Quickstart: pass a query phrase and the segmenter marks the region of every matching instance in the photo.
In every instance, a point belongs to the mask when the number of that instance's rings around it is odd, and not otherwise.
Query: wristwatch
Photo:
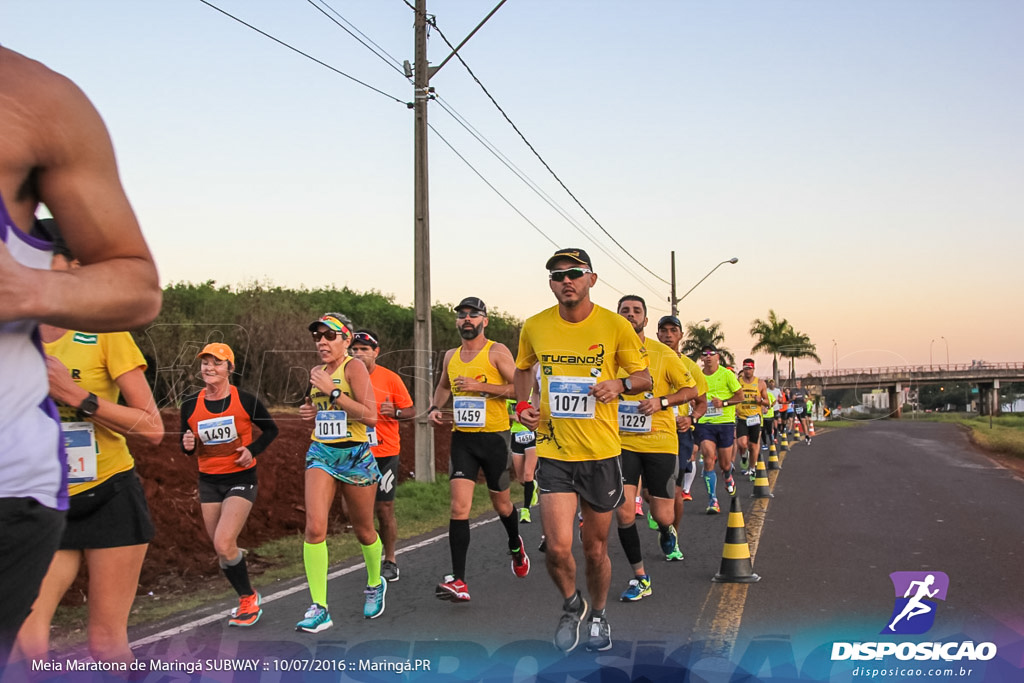
[[[330,393],[329,397],[332,404],[338,400],[343,392],[338,388],[336,388]]]
[[[668,397],[663,396],[659,398],[660,402],[661,410],[667,410],[669,407],[669,402],[667,398]]]
[[[401,419],[402,415],[402,409],[398,408],[396,408],[394,412],[394,417],[397,419]]]
[[[98,396],[94,393],[90,392],[86,398],[82,401],[77,410],[77,415],[79,419],[92,417],[98,408]]]
[[[633,387],[630,377],[627,377],[621,380],[622,382],[625,393],[632,393]]]

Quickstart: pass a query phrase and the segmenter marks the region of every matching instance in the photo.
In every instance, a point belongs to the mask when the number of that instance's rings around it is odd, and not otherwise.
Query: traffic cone
[[[779,448],[780,452],[784,453],[788,451],[789,443],[788,445],[787,435],[784,430],[781,435],[780,444]]]
[[[767,469],[770,470],[780,470],[781,467],[776,449],[774,443],[769,447],[769,453]]]
[[[748,543],[746,538],[744,521],[738,497],[732,497],[726,536],[720,570],[711,580],[717,583],[753,583],[758,581],[762,578],[753,572]]]
[[[795,420],[794,425],[794,433],[799,435],[802,431],[802,425],[801,421],[797,420]]]
[[[756,468],[753,491],[753,497],[758,498],[773,498],[774,496],[770,491],[768,478],[764,463],[760,460],[756,463]]]
[[[814,424],[813,422],[809,421],[809,436],[813,437],[815,435],[815,431]]]

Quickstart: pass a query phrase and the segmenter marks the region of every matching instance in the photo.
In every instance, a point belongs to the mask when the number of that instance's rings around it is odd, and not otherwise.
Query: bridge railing
[[[876,367],[849,369],[826,370],[808,373],[803,377],[815,377],[819,378],[873,375],[906,375],[930,373],[984,373],[988,371],[1024,371],[1024,362],[977,362],[968,364],[934,364]]]

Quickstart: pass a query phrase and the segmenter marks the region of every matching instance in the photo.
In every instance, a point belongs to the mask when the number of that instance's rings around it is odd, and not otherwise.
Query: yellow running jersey
[[[326,426],[327,422],[318,415],[316,426],[311,437],[313,441],[324,443],[359,442],[369,441],[364,423],[352,420],[345,416],[345,429],[339,432]],[[318,412],[330,413],[333,415],[344,412],[331,403],[329,395],[323,393],[318,388],[313,387],[310,396],[312,402],[317,408]],[[341,390],[343,394],[355,400],[352,390],[345,376],[345,369],[348,363],[354,359],[350,356],[346,356],[339,367],[331,375],[334,385]],[[326,424],[321,428],[321,423]]]
[[[453,410],[454,416],[453,431],[474,432],[502,432],[510,429],[509,416],[505,397],[492,396],[477,392],[465,392],[456,390],[454,379],[460,376],[470,377],[479,382],[495,385],[503,385],[508,384],[500,372],[491,362],[489,356],[493,341],[488,340],[485,346],[469,361],[463,361],[461,357],[462,347],[455,350],[449,361],[448,376],[453,398]]]
[[[708,385],[703,373],[697,364],[687,356],[681,354],[680,360],[683,364],[692,378],[695,380],[698,396],[706,395],[708,390]],[[677,406],[677,414],[681,416],[689,416],[692,411],[692,402]]]
[[[595,383],[617,378],[620,369],[629,374],[649,367],[646,349],[628,322],[616,313],[596,305],[586,319],[577,323],[565,321],[560,315],[557,304],[527,319],[522,328],[516,364],[519,370],[530,371],[534,363],[540,363],[541,419],[537,433],[537,456],[564,461],[600,460],[618,456],[621,450],[618,428],[618,402],[599,403],[587,392]]]
[[[737,418],[747,418],[756,415],[762,415],[762,407],[756,403],[759,398],[759,384],[760,380],[755,376],[750,383],[744,383],[741,377],[738,380],[743,391],[743,402],[737,406],[736,411]]]
[[[664,344],[654,339],[647,339],[645,343],[649,356],[649,369],[653,382],[653,389],[644,393],[623,396],[619,404],[619,426],[622,448],[641,453],[678,453],[678,442],[674,412],[670,409],[658,410],[648,417],[638,413],[632,408],[642,399],[662,397],[674,393],[682,388],[696,386],[695,381],[677,354]],[[629,375],[620,368],[618,377],[623,378]]]

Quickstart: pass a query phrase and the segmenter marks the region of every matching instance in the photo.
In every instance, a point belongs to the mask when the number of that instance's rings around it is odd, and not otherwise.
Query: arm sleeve
[[[260,435],[247,447],[254,457],[263,452],[278,435],[279,431],[276,423],[260,400],[253,395],[240,390],[239,395],[242,406],[248,414],[252,423],[260,430]]]

